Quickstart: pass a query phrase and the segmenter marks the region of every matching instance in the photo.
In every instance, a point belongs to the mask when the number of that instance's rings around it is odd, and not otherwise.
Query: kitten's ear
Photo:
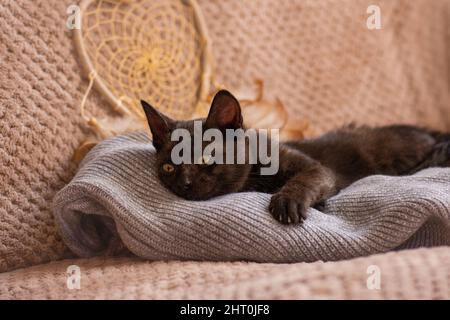
[[[220,90],[215,96],[212,103],[208,116],[206,120],[206,128],[229,129],[235,129],[242,128],[243,122],[240,105],[237,99],[229,92],[225,90]]]
[[[153,144],[157,151],[166,143],[170,141],[170,135],[172,126],[173,128],[174,121],[168,117],[159,112],[144,100],[141,100],[141,104],[143,108],[146,115],[149,126],[152,133],[153,139]]]

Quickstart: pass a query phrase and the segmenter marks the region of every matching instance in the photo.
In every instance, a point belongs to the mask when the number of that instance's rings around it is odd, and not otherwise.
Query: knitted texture
[[[409,250],[355,259],[350,261],[285,264],[280,264],[192,262],[148,262],[130,258],[98,258],[61,261],[6,273],[0,275],[0,299],[450,299],[450,248],[442,248]],[[71,265],[80,266],[80,290],[69,290],[66,285],[68,276],[67,269]],[[379,267],[380,288],[376,289],[367,285],[373,266]]]
[[[377,1],[382,11],[382,30],[369,31],[365,26],[367,17],[366,10],[371,1],[350,0],[242,1],[237,0],[221,1],[199,0],[213,42],[217,81],[232,89],[249,86],[256,77],[265,80],[267,96],[277,95],[291,112],[296,112],[307,117],[318,133],[352,120],[367,124],[397,122],[421,123],[441,128],[449,124],[448,107],[450,92],[448,86],[449,72],[449,4],[449,0],[387,0]],[[59,189],[69,182],[77,167],[71,161],[73,151],[88,134],[79,112],[79,106],[88,82],[81,78],[81,69],[77,62],[71,31],[66,28],[67,8],[75,1],[63,0],[7,0],[0,3],[0,272],[65,257],[68,253],[58,234],[50,209],[51,200]],[[100,116],[104,105],[94,91],[88,99],[87,110],[98,110]]]
[[[399,177],[373,176],[360,180],[327,201],[324,213],[310,208],[306,221],[301,225],[291,226],[281,225],[267,212],[271,194],[252,192],[230,194],[205,201],[187,201],[176,196],[162,186],[157,176],[155,151],[145,133],[137,133],[104,141],[89,153],[73,181],[56,195],[54,203],[55,216],[67,245],[80,256],[87,257],[103,254],[116,243],[115,238],[105,235],[107,229],[115,233],[111,219],[115,222],[118,233],[128,249],[138,256],[153,260],[206,260],[223,261],[246,260],[262,262],[302,262],[338,260],[387,251],[400,247],[450,245],[450,168],[437,168],[425,170],[413,176]]]

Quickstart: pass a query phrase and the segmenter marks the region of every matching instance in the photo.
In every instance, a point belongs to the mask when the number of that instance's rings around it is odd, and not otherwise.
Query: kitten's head
[[[153,144],[157,151],[157,167],[159,178],[166,187],[176,194],[184,198],[192,200],[202,200],[221,195],[240,191],[243,187],[251,170],[251,166],[247,161],[243,164],[223,164],[209,164],[208,157],[201,157],[199,165],[194,163],[194,121],[201,121],[203,132],[208,129],[219,129],[223,134],[223,145],[218,152],[222,152],[223,156],[226,157],[225,129],[238,129],[243,127],[243,123],[239,101],[228,91],[223,90],[218,92],[214,98],[207,118],[187,121],[176,121],[159,112],[145,101],[141,101],[153,136]],[[186,129],[190,134],[192,143],[191,148],[192,158],[190,164],[174,164],[172,157],[172,150],[179,142],[171,140],[172,132],[177,129]],[[202,142],[202,152],[210,142]],[[234,149],[237,144],[233,138]]]

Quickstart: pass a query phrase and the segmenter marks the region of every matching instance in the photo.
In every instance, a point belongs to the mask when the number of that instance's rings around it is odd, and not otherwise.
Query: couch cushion
[[[366,257],[347,261],[324,263],[320,262],[291,264],[264,264],[237,262],[233,263],[191,262],[148,262],[132,258],[97,258],[78,260],[66,260],[0,274],[0,299],[450,299],[450,247],[439,248],[410,250]],[[67,268],[72,265],[77,265],[80,269],[80,289],[68,289],[67,284],[68,275]],[[378,271],[380,276],[379,288],[375,278]]]

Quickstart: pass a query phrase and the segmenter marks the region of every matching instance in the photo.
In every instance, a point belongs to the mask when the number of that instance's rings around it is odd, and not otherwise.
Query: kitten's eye
[[[174,166],[170,164],[168,164],[167,163],[163,165],[163,170],[166,172],[170,173],[174,171]]]

